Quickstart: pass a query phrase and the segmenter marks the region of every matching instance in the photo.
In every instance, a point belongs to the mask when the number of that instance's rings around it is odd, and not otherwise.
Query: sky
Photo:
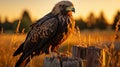
[[[22,15],[23,10],[28,10],[30,14],[30,16],[34,19],[32,20],[36,19],[35,20],[40,18],[42,17],[51,11],[54,6],[57,2],[62,1],[60,0],[0,0],[0,17],[3,22],[6,16],[10,22],[11,21],[15,19],[21,18],[21,13]],[[120,0],[69,0],[72,1],[75,7],[76,11],[76,12],[73,14],[75,18],[82,17],[83,19],[87,18],[88,14],[91,12],[92,12],[96,15],[94,16],[99,16],[100,12],[103,11],[107,20],[111,23],[113,19],[113,17],[119,9],[120,12]]]

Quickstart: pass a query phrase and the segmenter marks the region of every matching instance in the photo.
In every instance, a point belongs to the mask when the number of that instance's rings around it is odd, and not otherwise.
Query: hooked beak
[[[72,6],[68,7],[67,6],[66,11],[71,11],[75,13],[75,8]]]

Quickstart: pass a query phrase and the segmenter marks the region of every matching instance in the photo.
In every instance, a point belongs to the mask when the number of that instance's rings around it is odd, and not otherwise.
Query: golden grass
[[[16,28],[16,33],[19,33],[19,29],[21,21],[19,19],[19,21]]]
[[[78,28],[78,30],[72,34],[71,35],[61,46],[59,50],[60,51],[64,51],[64,52],[68,50],[70,51],[71,49],[71,45],[77,45],[86,46],[84,47],[92,45],[97,46],[102,48],[106,45],[109,46],[112,41],[112,37],[113,39],[114,32],[109,31],[105,32],[107,31],[101,31],[103,32],[99,31],[96,32],[92,31],[93,32],[88,31],[80,32]],[[0,67],[14,67],[14,65],[20,56],[20,55],[16,57],[13,57],[12,55],[14,52],[25,39],[26,35],[27,34],[0,34]],[[29,67],[42,67],[43,61],[45,55],[41,55],[43,56],[38,56],[32,59],[32,61],[26,66]],[[116,66],[120,66],[119,62],[120,64],[120,44],[119,46],[118,44],[116,47],[119,47],[118,50],[119,48],[119,51],[117,51],[114,53],[114,57],[110,59],[113,60],[115,61],[113,62],[112,60],[113,65],[116,64]],[[119,37],[116,41],[115,39],[115,42],[119,42],[119,45],[120,43],[120,39]],[[120,32],[119,34],[116,35],[120,36]],[[106,49],[109,49],[108,46]]]
[[[14,35],[1,34],[0,37],[0,67],[13,67],[14,64],[17,59],[13,59],[15,58],[12,56],[13,53],[22,41],[24,40],[25,36],[26,35],[17,35],[19,34],[16,35],[12,34]]]
[[[71,45],[78,45],[86,47],[89,46],[96,46],[102,48],[104,48],[106,52],[105,57],[106,55],[106,60],[108,60],[104,63],[107,64],[104,66],[109,67],[120,67],[120,44],[119,46],[120,42],[120,38],[119,37],[120,35],[118,31],[120,23],[120,17],[119,20],[116,25],[116,29],[115,32],[107,31],[109,32],[103,31],[98,31],[100,32],[96,31],[95,32],[91,31],[93,32],[88,31],[83,33],[81,33],[79,28],[75,29],[73,33],[69,37],[58,50],[62,52],[63,52],[67,53],[65,52],[71,51]],[[20,24],[21,21],[19,21],[17,26],[16,29],[16,34],[11,34],[13,35],[7,34],[3,34],[3,28],[1,28],[0,41],[1,41],[0,44],[1,48],[0,46],[0,67],[14,67],[15,62],[17,61],[19,56],[17,57],[13,57],[12,55],[14,52],[25,39],[26,35],[24,34],[24,30],[25,30],[23,27],[22,34],[19,34],[19,30]],[[33,61],[32,59],[28,65],[28,67],[42,67],[43,63],[43,58],[46,57],[42,55],[38,57],[33,59]],[[117,41],[119,44],[116,44]]]
[[[72,51],[71,50],[71,45],[78,45],[86,47],[89,46],[96,46],[102,48],[104,48],[106,52],[107,53],[103,56],[106,56],[106,60],[108,61],[105,62],[106,66],[104,67],[120,67],[120,40],[119,35],[120,37],[120,32],[118,32],[119,27],[117,26],[120,25],[120,20],[119,20],[116,25],[116,29],[114,33],[114,31],[86,31],[80,32],[79,28],[77,28],[61,46],[58,50],[62,52]],[[23,27],[22,34],[19,34],[19,30],[20,22],[19,20],[16,30],[16,34],[3,34],[3,28],[1,28],[2,32],[1,30],[0,34],[1,32],[0,37],[0,67],[14,67],[14,66],[16,62],[20,56],[20,55],[16,57],[14,57],[12,56],[14,52],[20,45],[25,39],[26,38],[26,34],[24,34],[24,30],[25,30]],[[40,56],[33,58],[27,66],[28,67],[43,67],[43,62],[45,55],[40,55]]]

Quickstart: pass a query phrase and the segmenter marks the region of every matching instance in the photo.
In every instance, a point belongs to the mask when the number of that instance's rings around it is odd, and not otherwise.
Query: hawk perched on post
[[[48,54],[49,52],[49,48],[51,45],[51,52],[53,52],[57,46],[58,46],[64,41],[65,41],[70,34],[74,28],[75,24],[75,22],[72,15],[72,12],[75,12],[75,9],[72,3],[73,2],[67,1],[61,1],[57,3],[54,7],[52,11],[39,20],[35,23],[31,25],[31,29],[26,38],[26,39],[19,47],[14,53],[13,56],[15,56],[21,53],[22,53],[21,57],[20,57],[15,66],[16,67],[22,67],[20,66],[24,67],[30,60],[31,57],[32,59],[35,55],[39,55],[44,53]]]

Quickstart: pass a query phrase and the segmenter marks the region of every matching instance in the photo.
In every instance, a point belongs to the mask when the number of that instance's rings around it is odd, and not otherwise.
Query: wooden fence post
[[[104,49],[101,49],[94,46],[85,47],[79,46],[73,46],[72,49],[72,56],[75,57],[83,59],[82,60],[82,64],[83,66],[81,67],[104,67],[105,65],[105,53]]]
[[[86,50],[87,48],[86,47],[78,46],[73,46],[72,49],[72,56],[75,57],[83,59],[86,59]]]
[[[52,58],[46,57],[45,56],[44,61],[43,67],[50,67],[51,66]]]
[[[51,64],[51,67],[61,67],[60,63],[60,59],[56,57],[57,58],[54,58]]]
[[[52,57],[46,57],[44,61],[44,67],[105,67],[105,53],[104,49],[101,49],[94,46],[85,47],[77,46],[73,46],[72,49],[72,57],[67,56],[63,55],[62,55],[55,57],[50,58]]]
[[[105,65],[105,57],[103,51],[104,53],[104,50],[93,46],[91,46],[87,48],[86,58],[87,62],[87,67],[104,67]]]
[[[58,57],[50,58],[52,57],[47,57],[44,59],[44,63],[43,67],[82,67],[82,60],[80,58],[76,58],[64,56],[60,56],[62,57]]]

